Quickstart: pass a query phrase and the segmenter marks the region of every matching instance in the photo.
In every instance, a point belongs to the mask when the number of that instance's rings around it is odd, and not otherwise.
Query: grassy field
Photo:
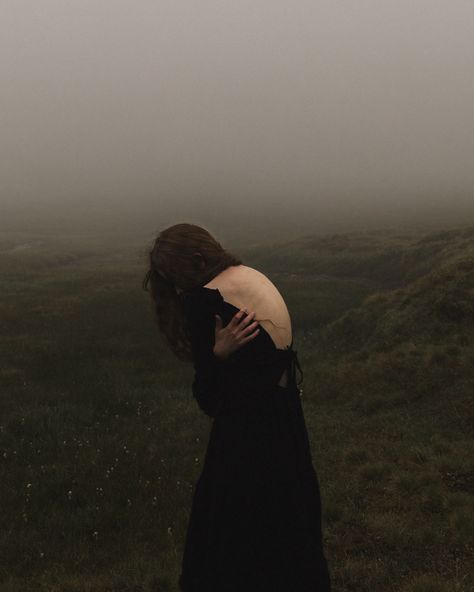
[[[141,288],[147,246],[134,241],[119,247],[92,237],[24,234],[10,232],[0,238],[1,299],[0,540],[0,589],[4,592],[176,592],[183,541],[194,487],[201,469],[210,423],[191,397],[192,368],[172,356],[157,333],[147,295]],[[322,495],[325,546],[335,592],[470,592],[474,587],[474,449],[473,430],[474,344],[474,227],[461,227],[420,236],[386,231],[298,237],[290,241],[244,247],[235,252],[273,280],[285,298],[292,316],[295,346],[304,371],[303,404]]]

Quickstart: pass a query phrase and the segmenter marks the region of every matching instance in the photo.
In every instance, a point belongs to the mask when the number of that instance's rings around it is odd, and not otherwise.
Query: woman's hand
[[[223,327],[222,320],[220,316],[216,314],[215,343],[213,351],[216,356],[222,359],[228,358],[232,353],[257,336],[259,332],[258,321],[251,322],[256,313],[247,314],[247,309],[243,308],[236,313],[226,327]]]

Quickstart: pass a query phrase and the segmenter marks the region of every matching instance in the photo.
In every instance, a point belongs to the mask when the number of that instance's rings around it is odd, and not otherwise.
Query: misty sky
[[[457,195],[474,195],[474,2],[470,0],[346,0],[311,1],[253,0],[226,1],[134,0],[1,0],[0,7],[1,128],[0,149],[1,197],[4,201],[132,200],[162,198],[182,200],[246,198],[251,207],[253,200],[308,202],[314,199],[347,199],[410,200],[419,195],[448,200]]]

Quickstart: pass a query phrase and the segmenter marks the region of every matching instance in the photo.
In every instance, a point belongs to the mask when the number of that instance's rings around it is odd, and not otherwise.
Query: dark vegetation
[[[140,290],[145,262],[143,244],[135,242],[121,247],[78,237],[22,236],[11,231],[0,239],[1,297],[0,542],[0,589],[4,592],[162,592],[175,591],[182,545],[194,483],[199,476],[210,423],[190,397],[192,369],[168,353],[156,331],[146,293]],[[474,493],[473,397],[474,377],[474,226],[423,235],[380,232],[336,234],[235,249],[245,262],[267,274],[282,292],[292,315],[295,344],[304,371],[303,404],[322,493],[325,543],[335,589],[339,592],[467,592],[473,589]]]

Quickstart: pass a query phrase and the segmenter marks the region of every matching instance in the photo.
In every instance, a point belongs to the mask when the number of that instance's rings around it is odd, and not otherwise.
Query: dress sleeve
[[[194,372],[194,378],[192,384],[192,393],[202,411],[212,419],[217,415],[222,407],[224,398],[224,391],[222,377],[222,373],[229,361],[218,358],[213,351],[215,340],[215,309],[210,302],[199,298],[188,303],[187,312],[187,324],[193,358]]]

